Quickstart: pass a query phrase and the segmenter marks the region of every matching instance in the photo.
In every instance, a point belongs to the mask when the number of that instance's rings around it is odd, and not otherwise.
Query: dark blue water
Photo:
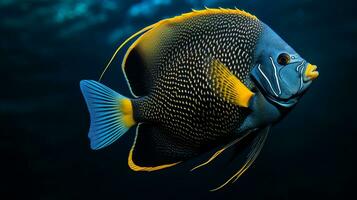
[[[1,169],[0,176],[0,195],[10,194],[13,199],[35,198],[40,199],[319,199],[344,199],[355,190],[356,172],[356,96],[357,67],[356,63],[357,27],[356,3],[352,1],[272,0],[205,0],[166,0],[124,1],[114,0],[60,1],[30,0],[26,1],[2,0],[0,4],[0,59],[1,79],[0,112],[1,125],[0,134]],[[194,159],[171,169],[149,173],[135,173],[127,168],[127,157],[134,135],[133,130],[108,148],[95,152],[90,150],[87,137],[89,117],[79,89],[79,80],[84,79],[96,79],[118,44],[137,30],[161,19],[187,12],[192,8],[199,9],[204,7],[236,7],[249,11],[268,24],[307,60],[319,66],[320,76],[293,111],[280,123],[274,127],[260,156],[246,174],[233,185],[213,194],[207,191],[221,182],[235,170],[224,165],[225,158],[206,168],[190,174],[189,169],[201,159]],[[105,76],[104,82],[123,94],[130,95],[120,69],[121,54]]]

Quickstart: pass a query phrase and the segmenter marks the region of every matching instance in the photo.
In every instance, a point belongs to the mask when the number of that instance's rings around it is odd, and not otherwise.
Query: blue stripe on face
[[[274,71],[274,77],[276,81],[276,86],[277,84],[278,90],[279,90],[278,95],[281,95],[281,90],[278,77],[277,74],[277,69],[272,58],[273,57],[269,57],[271,61]]]
[[[278,97],[278,95],[273,88],[271,83],[269,79],[262,70],[261,67],[260,63],[258,66],[258,69],[260,73],[264,78],[270,87],[271,91],[273,92],[276,97]]]

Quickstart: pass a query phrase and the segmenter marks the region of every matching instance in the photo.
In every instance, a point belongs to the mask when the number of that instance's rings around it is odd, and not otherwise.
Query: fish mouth
[[[317,66],[315,65],[313,65],[309,63],[306,67],[304,75],[304,80],[305,82],[314,80],[315,79],[319,76],[319,72],[317,70]]]

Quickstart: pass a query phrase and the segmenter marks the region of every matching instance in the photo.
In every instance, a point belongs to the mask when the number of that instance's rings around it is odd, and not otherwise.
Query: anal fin
[[[136,133],[135,140],[129,153],[128,160],[128,166],[134,171],[154,171],[159,170],[170,167],[176,165],[182,161],[192,157],[196,155],[195,151],[187,146],[179,140],[173,137],[167,132],[158,126],[150,124],[143,123],[138,125]]]

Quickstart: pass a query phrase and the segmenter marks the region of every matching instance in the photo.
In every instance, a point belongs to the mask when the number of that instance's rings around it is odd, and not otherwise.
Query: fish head
[[[319,73],[316,66],[309,63],[304,59],[292,48],[272,30],[267,25],[263,24],[263,30],[260,38],[257,44],[254,54],[254,65],[250,75],[261,92],[270,100],[284,107],[291,107],[296,104],[301,97],[311,85],[312,81],[318,77]]]

